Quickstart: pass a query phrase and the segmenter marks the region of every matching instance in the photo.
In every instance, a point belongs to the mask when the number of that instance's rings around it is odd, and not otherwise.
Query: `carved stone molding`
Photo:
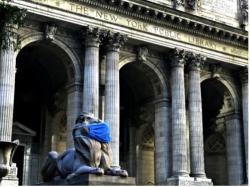
[[[184,1],[182,0],[173,0],[173,8],[175,9],[180,6],[184,7],[182,6],[184,6]]]
[[[241,27],[245,27],[246,25],[247,20],[248,22],[248,0],[241,0],[240,2],[241,10],[240,21]]]
[[[171,66],[172,68],[175,67],[183,67],[185,65],[186,61],[185,56],[186,56],[186,52],[182,49],[174,48],[176,49],[171,50],[170,53]]]
[[[196,54],[192,52],[187,52],[186,56],[186,60],[188,63],[189,70],[194,71],[200,71],[200,70],[203,66],[206,59],[206,57],[199,54]]]
[[[149,54],[148,48],[145,46],[140,46],[139,48],[138,46],[137,53],[137,57],[139,62],[145,62],[146,61]]]
[[[57,25],[54,23],[46,23],[45,28],[45,40],[49,41],[53,41],[55,39],[55,35],[57,30]]]
[[[210,66],[211,74],[211,78],[216,78],[216,79],[222,76],[219,75],[222,73],[222,68],[220,64],[213,64]]]
[[[83,83],[77,82],[72,82],[68,84],[65,86],[66,91],[67,89],[67,94],[69,94],[77,91],[78,92],[82,92],[83,85],[81,84]]]
[[[192,10],[195,10],[196,4],[196,0],[186,0],[187,7]]]
[[[124,46],[124,44],[127,40],[127,35],[123,35],[118,32],[115,33],[110,31],[107,31],[107,33],[104,39],[104,44],[106,44],[107,50],[110,51],[114,51],[119,52],[120,49],[123,44]]]

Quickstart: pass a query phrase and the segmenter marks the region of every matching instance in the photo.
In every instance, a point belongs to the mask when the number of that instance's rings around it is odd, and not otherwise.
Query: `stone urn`
[[[0,178],[7,176],[9,173],[12,162],[12,159],[16,149],[20,141],[16,140],[12,142],[0,141]]]

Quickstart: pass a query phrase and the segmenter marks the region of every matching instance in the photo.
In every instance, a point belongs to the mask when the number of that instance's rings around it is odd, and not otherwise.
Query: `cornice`
[[[188,13],[175,10],[170,8],[152,4],[154,6],[148,6],[144,5],[134,2],[130,2],[127,0],[69,0],[67,1],[78,2],[92,6],[98,7],[107,10],[139,19],[145,21],[152,23],[156,23],[159,25],[166,26],[175,29],[181,30],[185,32],[191,33],[197,36],[200,36],[230,44],[246,48],[248,47],[248,32],[243,30],[239,29],[213,21],[197,16]]]

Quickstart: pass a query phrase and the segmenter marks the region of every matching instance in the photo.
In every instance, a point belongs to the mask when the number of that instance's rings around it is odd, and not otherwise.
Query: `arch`
[[[76,54],[71,50],[69,46],[62,41],[57,38],[50,42],[54,44],[57,46],[63,51],[64,51],[69,58],[73,67],[74,73],[73,71],[74,75],[73,82],[81,82],[81,65],[80,60]],[[16,51],[16,57],[17,57],[19,53],[23,48],[32,43],[42,41],[44,40],[44,35],[41,33],[36,33],[34,34],[29,34],[24,36],[20,38],[20,49]],[[69,81],[70,79],[70,66],[68,69],[66,66],[68,78]]]
[[[226,90],[227,89],[231,96],[234,104],[234,112],[237,113],[240,111],[240,104],[239,93],[238,95],[237,90],[232,82],[228,80],[221,75],[219,76],[221,77],[216,77],[216,80],[220,82],[221,84],[225,86]],[[204,81],[212,78],[210,73],[206,74],[201,76],[201,80],[200,83],[202,83]]]
[[[154,64],[152,61],[148,60],[146,61],[140,62],[146,65],[146,66],[152,70],[159,80],[161,89],[162,91],[162,95],[160,95],[164,98],[168,98],[169,96],[169,87],[165,77],[161,70],[155,65]],[[136,56],[130,56],[125,58],[120,61],[119,62],[119,69],[120,69],[124,66],[129,63],[138,63],[137,60]],[[157,88],[155,88],[155,84],[154,86],[153,84],[154,90],[155,96]]]

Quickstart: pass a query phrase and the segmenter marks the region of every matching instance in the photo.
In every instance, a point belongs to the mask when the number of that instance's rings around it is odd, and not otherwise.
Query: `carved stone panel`
[[[228,25],[234,26],[238,26],[238,16],[239,18],[238,10],[239,4],[238,0],[199,0],[197,5],[198,5],[199,16],[206,17],[206,18],[211,19],[215,21],[224,23]]]

